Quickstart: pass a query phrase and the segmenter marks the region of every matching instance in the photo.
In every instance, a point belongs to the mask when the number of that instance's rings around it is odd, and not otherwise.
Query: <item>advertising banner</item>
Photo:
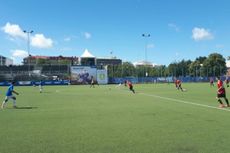
[[[90,84],[92,77],[96,80],[97,74],[96,76],[97,72],[97,69],[93,67],[85,66],[71,66],[71,84]]]
[[[97,70],[97,80],[98,84],[108,84],[108,79],[107,70]]]

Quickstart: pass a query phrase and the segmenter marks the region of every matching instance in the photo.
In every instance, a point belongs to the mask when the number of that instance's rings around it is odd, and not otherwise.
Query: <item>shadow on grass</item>
[[[17,109],[37,109],[38,107],[25,106],[21,106],[21,107],[14,108]]]
[[[6,109],[37,109],[39,107],[26,106],[21,106],[19,107],[18,105],[17,107],[13,107],[9,108],[9,107]]]

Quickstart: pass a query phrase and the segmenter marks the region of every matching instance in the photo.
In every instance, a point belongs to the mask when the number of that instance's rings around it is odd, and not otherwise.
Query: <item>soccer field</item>
[[[225,108],[219,109],[216,98],[216,87],[211,88],[208,83],[184,83],[182,86],[188,91],[184,92],[177,90],[173,84],[142,84],[134,85],[136,95],[129,91],[127,87],[113,85],[95,86],[95,88],[89,88],[89,86],[44,86],[44,93],[39,93],[38,87],[21,87],[15,86],[15,90],[21,94],[17,98],[18,109],[12,109],[12,101],[7,102],[7,106],[4,110],[0,110],[0,153],[229,153],[230,149],[229,141],[230,139],[229,123],[230,113],[230,108]],[[0,87],[0,96],[1,102],[4,100],[6,87]],[[226,88],[227,92],[227,96],[230,100],[230,88]]]

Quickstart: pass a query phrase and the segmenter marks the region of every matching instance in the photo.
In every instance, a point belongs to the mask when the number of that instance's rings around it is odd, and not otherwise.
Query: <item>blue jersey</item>
[[[12,96],[12,92],[14,87],[12,84],[8,87],[7,93],[6,91],[6,96]]]

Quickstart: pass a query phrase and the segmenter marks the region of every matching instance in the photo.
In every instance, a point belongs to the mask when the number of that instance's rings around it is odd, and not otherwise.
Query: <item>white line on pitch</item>
[[[193,105],[209,108],[216,109],[226,111],[230,111],[230,109],[221,108],[207,105],[197,103],[181,100],[172,98],[164,97],[156,95],[143,93],[138,93],[146,96],[148,96],[157,98],[164,99],[170,101],[171,101],[187,104]]]

